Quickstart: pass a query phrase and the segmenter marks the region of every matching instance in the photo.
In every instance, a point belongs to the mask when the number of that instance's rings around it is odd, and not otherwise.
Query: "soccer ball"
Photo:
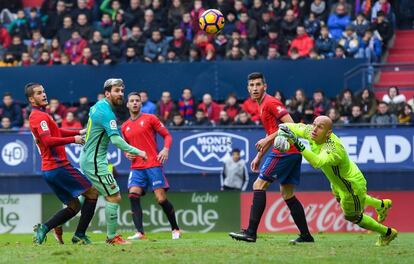
[[[209,9],[204,12],[203,12],[199,18],[199,23],[200,29],[204,31],[209,34],[216,34],[220,32],[224,27],[225,22],[223,14],[218,10],[216,9]]]

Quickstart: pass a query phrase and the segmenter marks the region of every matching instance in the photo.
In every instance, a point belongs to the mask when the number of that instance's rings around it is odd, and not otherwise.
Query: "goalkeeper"
[[[393,202],[388,199],[380,200],[367,195],[366,185],[366,181],[362,173],[353,161],[351,161],[339,138],[332,131],[332,121],[326,116],[319,116],[314,120],[313,125],[286,123],[279,125],[279,131],[274,143],[276,148],[282,151],[288,146],[287,141],[294,144],[308,162],[315,168],[320,168],[331,183],[331,187],[334,194],[339,202],[345,216],[345,219],[352,222],[365,229],[374,231],[380,234],[376,246],[383,246],[388,245],[392,240],[396,238],[398,233],[396,229],[379,224],[384,221]],[[378,216],[378,222],[364,213],[364,206],[372,206],[376,209]],[[308,140],[310,144],[310,150],[305,147],[298,137]]]

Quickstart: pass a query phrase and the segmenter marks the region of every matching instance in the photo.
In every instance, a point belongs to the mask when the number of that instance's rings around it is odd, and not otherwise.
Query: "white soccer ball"
[[[274,146],[277,150],[281,152],[285,152],[289,150],[290,148],[290,143],[289,143],[287,138],[283,136],[277,136],[274,141]]]

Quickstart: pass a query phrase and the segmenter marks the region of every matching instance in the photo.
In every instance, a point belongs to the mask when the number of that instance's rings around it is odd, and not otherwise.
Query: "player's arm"
[[[167,128],[163,125],[159,119],[154,116],[153,121],[153,126],[157,132],[159,134],[163,137],[164,141],[164,145],[163,149],[159,152],[157,156],[157,160],[163,163],[168,159],[169,151],[170,148],[172,143],[172,137]]]
[[[74,143],[82,144],[83,140],[79,137],[72,136],[63,138],[61,137],[55,137],[51,136],[48,123],[47,120],[44,119],[40,117],[38,118],[34,118],[30,120],[30,127],[34,130],[36,130],[39,136],[38,140],[45,146],[49,148],[49,147],[53,147]]]
[[[78,129],[72,130],[59,128],[60,131],[62,135],[62,137],[73,137],[77,135],[80,135],[80,130]]]
[[[318,169],[328,165],[330,166],[334,166],[339,164],[341,160],[341,158],[339,154],[334,150],[333,151],[323,150],[318,154],[315,153],[310,150],[305,148],[302,152],[301,152],[303,156],[314,168]]]
[[[138,149],[128,144],[120,135],[116,134],[115,134],[110,137],[111,143],[121,150],[125,152],[133,154],[141,157],[145,159],[147,158],[146,152]]]
[[[310,138],[310,132],[312,128],[312,125],[308,125],[300,123],[286,123],[286,125],[296,136],[309,140]],[[281,131],[280,129],[279,131]]]

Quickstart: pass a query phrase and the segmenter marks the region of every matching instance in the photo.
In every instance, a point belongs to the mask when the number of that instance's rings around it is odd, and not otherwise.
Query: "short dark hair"
[[[28,98],[33,96],[34,92],[33,93],[33,89],[39,86],[43,86],[41,84],[32,82],[27,84],[26,84],[24,88],[26,98],[28,99]]]
[[[141,98],[140,93],[136,92],[130,92],[127,97],[128,100],[130,97],[131,96],[139,96],[137,97]]]
[[[240,153],[241,152],[240,149],[236,148],[234,148],[233,150],[232,148],[231,154],[236,153]]]
[[[3,98],[7,96],[13,97],[12,96],[11,92],[6,92],[3,94]]]
[[[387,105],[386,106],[390,105],[388,103],[384,101],[380,101],[378,104],[378,105],[383,104]]]
[[[262,79],[265,84],[266,82],[265,78],[263,74],[264,73],[258,72],[254,72],[249,74],[247,80],[248,78],[248,81],[256,79]]]
[[[148,91],[144,90],[142,90],[138,92],[140,93],[138,94],[145,93],[148,97]]]

